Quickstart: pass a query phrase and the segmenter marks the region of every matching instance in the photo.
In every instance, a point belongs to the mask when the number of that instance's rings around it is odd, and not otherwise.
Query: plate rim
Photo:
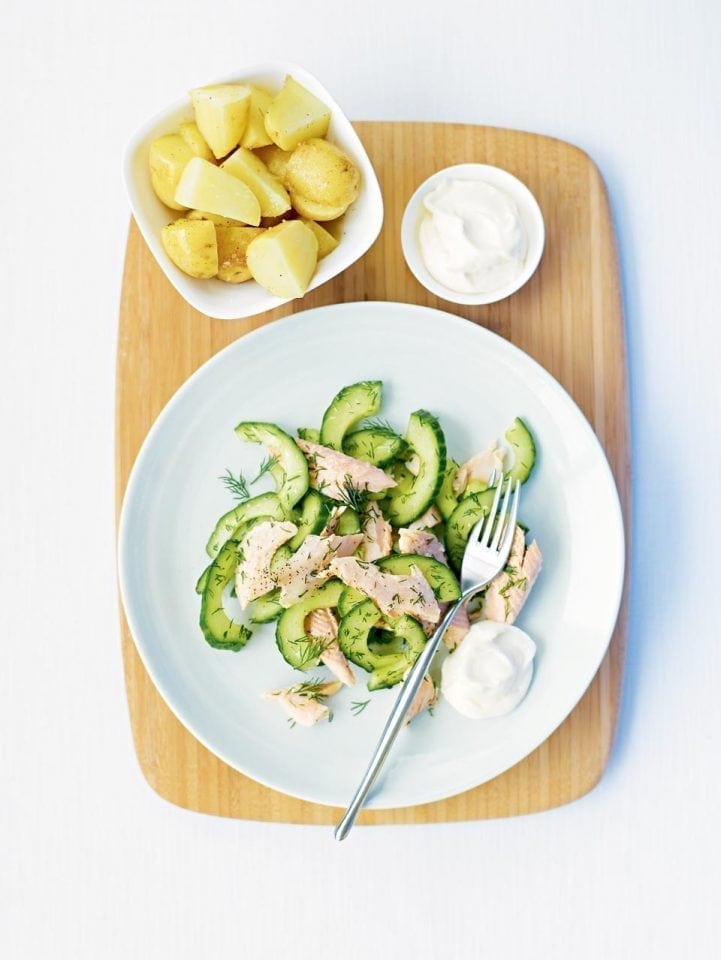
[[[134,646],[149,677],[163,700],[178,721],[209,751],[232,769],[265,787],[290,797],[329,808],[343,806],[345,801],[330,801],[302,791],[291,792],[285,787],[248,771],[211,744],[206,736],[177,708],[172,693],[168,693],[148,659],[143,643],[138,640],[140,633],[132,606],[128,601],[126,564],[129,515],[144,460],[148,456],[155,434],[159,432],[175,406],[206,370],[250,340],[267,336],[277,328],[302,323],[307,316],[333,311],[350,311],[354,309],[398,309],[435,316],[460,328],[473,328],[477,336],[490,339],[497,348],[530,364],[548,387],[572,406],[582,428],[599,454],[614,509],[608,524],[614,528],[617,548],[615,588],[609,610],[613,611],[608,637],[598,652],[590,678],[559,722],[540,739],[534,739],[528,750],[491,776],[480,780],[474,775],[450,789],[442,787],[419,799],[401,803],[384,801],[382,792],[369,798],[366,809],[378,811],[409,808],[454,797],[494,779],[519,764],[551,736],[568,718],[591,685],[607,652],[616,629],[626,586],[627,538],[625,519],[615,478],[605,451],[590,422],[566,388],[534,358],[511,341],[480,324],[459,315],[433,307],[401,301],[368,300],[333,303],[305,309],[266,323],[242,335],[215,353],[194,370],[169,398],[151,425],[140,446],[128,475],[118,516],[116,542],[116,562],[119,597]]]

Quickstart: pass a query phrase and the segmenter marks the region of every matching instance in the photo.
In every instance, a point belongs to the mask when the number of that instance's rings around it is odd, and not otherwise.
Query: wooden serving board
[[[370,299],[412,302],[442,308],[485,326],[517,344],[547,368],[569,391],[591,422],[608,455],[620,491],[628,530],[629,466],[626,365],[623,317],[613,227],[603,180],[586,153],[564,142],[535,134],[469,125],[364,122],[355,125],[377,171],[385,203],[385,223],[379,239],[365,256],[343,274],[301,299],[270,313],[239,321],[216,321],[196,313],[175,292],[155,262],[134,224],[130,224],[120,314],[117,377],[116,467],[118,508],[138,449],[158,413],[185,379],[208,358],[244,333],[289,313],[335,302]],[[437,169],[460,162],[481,162],[501,166],[525,181],[538,200],[546,222],[546,248],[539,270],[521,291],[501,303],[483,307],[460,307],[427,293],[407,269],[400,246],[400,222],[406,203],[417,186]],[[365,812],[359,821],[367,824],[432,822],[500,817],[543,810],[581,797],[599,781],[610,752],[619,705],[627,622],[625,596],[613,640],[595,679],[573,712],[548,740],[515,767],[490,782],[447,800],[405,809]],[[247,819],[322,824],[337,822],[339,810],[301,801],[263,787],[227,766],[200,744],[170,712],[146,673],[121,612],[122,643],[130,717],[138,760],[148,783],[165,799],[192,810]]]

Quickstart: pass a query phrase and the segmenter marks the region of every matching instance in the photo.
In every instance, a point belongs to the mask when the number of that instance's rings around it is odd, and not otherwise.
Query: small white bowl
[[[406,207],[401,226],[401,242],[404,255],[409,268],[419,282],[431,292],[448,301],[465,305],[478,305],[495,303],[511,295],[523,286],[534,273],[541,259],[545,240],[544,220],[539,205],[530,190],[517,178],[503,169],[485,164],[467,163],[453,166],[440,170],[422,183],[412,196]],[[450,178],[465,180],[482,180],[502,191],[514,201],[527,235],[528,245],[524,269],[514,281],[494,291],[480,294],[467,294],[454,291],[438,282],[430,273],[426,267],[421,254],[419,235],[420,224],[426,213],[423,202],[427,194],[443,180]]]
[[[124,155],[123,173],[133,215],[148,246],[171,283],[192,307],[204,314],[219,319],[238,319],[274,309],[289,300],[276,297],[251,280],[240,284],[229,284],[216,279],[201,280],[190,277],[177,268],[167,256],[161,242],[161,228],[172,220],[182,216],[182,212],[169,210],[157,197],[152,188],[148,168],[149,147],[154,139],[177,130],[180,123],[194,118],[190,96],[186,95],[144,123],[131,138]],[[339,274],[362,256],[379,235],[383,220],[383,200],[376,175],[367,153],[348,119],[332,96],[315,77],[294,63],[280,61],[248,66],[213,83],[255,82],[272,90],[280,90],[287,73],[291,75],[327,105],[332,113],[328,138],[344,150],[359,167],[361,174],[361,188],[359,196],[340,222],[340,243],[336,249],[320,261],[309,287],[311,291]]]

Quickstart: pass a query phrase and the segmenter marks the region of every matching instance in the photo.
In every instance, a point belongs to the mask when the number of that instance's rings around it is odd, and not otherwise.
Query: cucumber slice
[[[401,682],[409,664],[407,659],[402,653],[384,656],[384,662],[373,670],[367,684],[367,690],[372,691],[382,689],[391,688]]]
[[[224,543],[231,539],[237,539],[234,535],[238,529],[252,519],[262,516],[281,521],[287,519],[278,497],[275,493],[266,493],[242,502],[221,517],[216,524],[206,546],[206,551],[212,559],[217,556]]]
[[[288,543],[286,543],[278,548],[274,554],[269,565],[271,573],[275,572],[278,568],[286,563],[291,557],[293,552]],[[261,518],[267,520],[268,518]]]
[[[512,479],[516,479],[523,483],[527,481],[535,465],[536,455],[535,443],[531,433],[522,419],[517,417],[505,434],[505,438],[514,450],[514,462],[508,474]]]
[[[343,512],[339,518],[336,533],[340,536],[354,534],[361,532],[361,525],[359,516],[357,512],[351,508],[347,507]]]
[[[461,595],[460,586],[456,577],[449,567],[435,558],[411,554],[396,554],[377,561],[377,565],[380,570],[395,575],[411,575],[411,567],[417,567],[428,582],[432,589],[437,600],[441,603],[451,602],[458,599]]]
[[[451,563],[456,570],[460,570],[467,540],[474,525],[484,516],[488,515],[492,506],[496,490],[492,488],[480,493],[463,498],[451,515],[446,526],[445,541],[448,554]]]
[[[288,542],[288,546],[292,552],[297,550],[308,535],[320,533],[326,525],[332,509],[329,503],[316,490],[309,490],[304,497],[300,504],[300,516],[294,516],[293,521],[298,527],[298,533]]]
[[[407,670],[412,666],[427,642],[427,638],[420,624],[411,617],[406,616],[399,618],[394,627],[393,646],[396,651],[401,643],[404,649],[402,654],[403,664],[387,662],[375,667],[368,682],[367,686],[370,691],[392,687],[401,682]],[[386,660],[390,661],[391,657],[387,655]]]
[[[274,590],[256,599],[252,604],[250,620],[251,623],[267,623],[275,620],[279,618],[283,612],[284,608],[280,605],[279,600],[280,590]]]
[[[318,429],[309,427],[300,427],[297,431],[298,437],[309,442],[320,443],[320,432]]]
[[[411,492],[415,478],[414,476],[404,463],[394,463],[387,471],[393,478],[396,482],[396,488],[393,489],[394,494],[401,494],[406,495]],[[384,496],[389,497],[388,493]]]
[[[209,645],[219,649],[238,651],[245,645],[252,635],[251,631],[244,625],[229,618],[223,606],[223,592],[234,576],[238,560],[237,551],[238,545],[236,541],[227,541],[222,547],[209,569],[201,601],[200,624],[205,638]]]
[[[202,594],[205,588],[210,570],[212,566],[212,562],[201,574],[196,583],[195,590],[197,594]]]
[[[256,599],[252,604],[251,608],[250,623],[266,623],[277,619],[282,613],[284,608],[279,603],[280,590],[276,589]],[[289,560],[293,553],[288,544],[284,544],[275,552],[270,563],[271,573]]]
[[[306,671],[319,665],[319,642],[305,634],[305,620],[309,613],[316,609],[337,607],[341,595],[346,586],[339,580],[330,580],[322,586],[308,594],[303,600],[284,610],[276,625],[276,643],[281,654],[288,664],[298,670]]]
[[[347,435],[343,441],[343,452],[359,460],[381,467],[385,466],[394,460],[401,459],[407,456],[409,452],[406,442],[391,430],[384,427],[365,427]]]
[[[485,492],[489,487],[488,483],[482,480],[474,479],[468,481],[468,482],[463,493],[463,498]]]
[[[363,419],[377,414],[380,408],[382,395],[382,383],[378,381],[364,381],[342,388],[334,398],[324,414],[320,434],[320,444],[339,451],[343,451],[343,439],[352,427]]]
[[[404,642],[406,649],[406,653],[410,660],[410,665],[412,665],[424,648],[428,639],[421,625],[411,616],[405,615],[396,621],[393,632],[396,639],[400,639]]]
[[[446,468],[441,486],[436,499],[436,505],[444,520],[448,520],[460,501],[453,491],[453,485],[459,466],[455,461],[449,458],[447,461]]]
[[[418,457],[420,462],[417,476],[413,476],[411,481],[399,480],[399,485],[391,490],[386,500],[386,515],[395,527],[406,526],[426,511],[433,503],[442,485],[446,467],[446,446],[443,432],[436,417],[424,410],[420,410],[411,414],[405,439]]]
[[[412,665],[426,643],[426,637],[421,627],[413,618],[406,616],[400,618],[394,625],[391,652],[379,652],[378,646],[372,640],[374,628],[382,616],[371,600],[366,600],[352,608],[342,619],[339,627],[338,642],[345,655],[353,663],[371,673],[368,685],[369,690],[393,686],[400,682],[408,668]]]
[[[346,616],[354,606],[367,600],[366,595],[360,591],[352,587],[347,587],[342,593],[338,605],[338,612],[341,617]]]
[[[381,613],[372,601],[365,599],[360,603],[356,604],[343,617],[339,626],[338,641],[342,651],[349,660],[368,672],[372,671],[381,661],[381,655],[375,654],[368,648],[368,643],[372,630],[381,619]]]
[[[308,490],[309,484],[307,462],[304,455],[293,439],[275,424],[258,422],[242,422],[235,429],[236,434],[242,441],[265,444],[270,456],[276,461],[268,470],[276,484],[276,493],[284,510],[289,514],[295,505]]]

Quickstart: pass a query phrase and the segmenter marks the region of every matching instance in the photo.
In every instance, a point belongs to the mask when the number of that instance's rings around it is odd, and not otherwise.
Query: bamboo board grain
[[[340,301],[379,299],[425,304],[464,316],[511,340],[545,366],[569,391],[590,421],[606,451],[618,485],[628,530],[630,475],[624,326],[613,228],[603,178],[585,153],[567,143],[530,133],[467,125],[363,122],[355,125],[379,176],[385,204],[385,223],[378,241],[362,259],[342,275],[300,300],[270,313],[240,321],[214,321],[195,312],[173,291],[132,223],[129,233],[121,302],[117,364],[116,487],[119,507],[133,461],[152,422],[181,383],[210,356],[243,334],[288,313]],[[521,178],[535,194],[543,212],[547,232],[546,249],[538,272],[519,293],[499,304],[468,308],[444,302],[421,288],[406,267],[400,247],[400,221],[406,203],[419,183],[441,167],[460,162],[481,162],[499,165]],[[627,623],[625,595],[614,636],[596,677],[574,711],[547,741],[512,769],[484,785],[447,800],[404,809],[365,812],[359,822],[370,824],[434,822],[507,816],[549,809],[584,795],[600,780],[611,748],[619,706]],[[301,801],[261,786],[226,765],[195,740],[169,710],[151,682],[139,658],[121,610],[121,634],[129,712],[138,760],[148,783],[166,800],[196,811],[248,819],[327,825],[337,820],[338,810]]]

